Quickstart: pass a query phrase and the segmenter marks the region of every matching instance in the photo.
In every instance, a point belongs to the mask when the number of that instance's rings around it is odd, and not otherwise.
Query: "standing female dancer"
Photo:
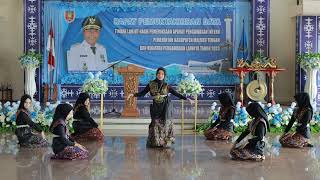
[[[172,87],[168,85],[165,81],[166,72],[164,68],[161,67],[156,70],[156,79],[149,82],[149,84],[145,87],[143,91],[133,94],[129,94],[128,99],[135,97],[142,97],[150,91],[150,93],[153,98],[153,102],[150,106],[151,124],[150,122],[148,137],[146,146],[151,148],[154,147],[170,147],[175,140],[174,136],[173,123],[168,117],[169,112],[171,109],[169,108],[170,100],[169,102],[168,92],[179,98],[184,100],[188,100],[193,104],[193,100],[189,99],[175,91]]]

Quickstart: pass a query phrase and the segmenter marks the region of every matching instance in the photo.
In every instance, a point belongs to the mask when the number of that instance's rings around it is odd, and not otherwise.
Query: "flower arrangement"
[[[201,93],[203,91],[202,86],[199,81],[195,79],[195,77],[191,72],[190,74],[186,73],[184,74],[185,78],[178,84],[178,91],[183,94],[190,95],[197,95]]]
[[[288,125],[290,119],[293,114],[296,104],[294,101],[287,109],[283,110],[283,108],[281,108],[280,104],[272,105],[269,102],[266,107],[265,110],[268,115],[268,119],[272,126],[279,128],[279,127]]]
[[[90,78],[86,79],[83,85],[82,90],[84,92],[95,94],[102,94],[106,93],[108,89],[108,85],[107,81],[100,78],[101,74],[101,72],[97,72],[94,76],[91,72],[87,74],[90,76],[88,77]]]
[[[245,107],[241,107],[241,102],[238,102],[236,105],[236,109],[234,119],[233,121],[235,128],[240,127],[245,127],[250,120],[252,120],[252,119],[247,112]]]
[[[283,109],[280,105],[280,104],[271,105],[271,102],[266,105],[265,105],[259,102],[259,103],[263,109],[264,109],[267,114],[271,127],[271,132],[283,132],[286,126],[286,124],[287,126],[296,107],[296,103],[292,102],[290,106],[283,110]],[[239,101],[236,106],[236,109],[234,118],[232,121],[234,124],[236,133],[244,131],[249,121],[253,120],[252,119],[247,112],[245,107],[241,107],[241,103]],[[219,106],[217,109],[216,104],[214,102],[211,108],[211,113],[209,117],[207,122],[197,126],[197,131],[199,132],[203,132],[209,128],[210,128],[211,124],[217,120],[219,115]],[[320,112],[315,112],[312,120],[310,121],[311,129],[314,132],[320,132]],[[298,123],[294,123],[295,126]]]
[[[217,104],[216,102],[213,102],[211,106],[211,112],[209,117],[206,123],[200,124],[197,125],[197,131],[199,132],[203,132],[207,129],[210,128],[211,124],[212,124],[218,119],[219,115],[220,107],[216,108]]]
[[[301,68],[302,68],[306,70],[316,69],[320,69],[320,53],[306,53],[298,55],[297,62],[300,64]]]
[[[53,117],[55,109],[60,102],[56,102],[55,104],[52,104],[48,102],[45,105],[44,109],[45,110],[41,111],[40,110],[36,112],[35,118],[33,118],[33,121],[41,125],[43,130],[45,131],[49,131],[49,128],[53,120]],[[32,111],[31,115],[33,113]]]
[[[49,131],[49,128],[53,120],[53,117],[55,109],[60,102],[56,102],[55,104],[47,103],[46,104],[43,110],[42,109],[40,104],[41,103],[37,101],[33,102],[32,110],[30,112],[31,117],[32,121],[40,125],[44,131]],[[10,132],[15,130],[16,128],[16,113],[20,103],[19,101],[15,103],[6,102],[3,106],[0,102],[0,132]],[[71,132],[73,132],[72,124],[72,120],[69,120],[67,124],[70,131]]]
[[[219,115],[220,108],[216,108],[217,104],[216,102],[213,102],[211,106],[211,114],[209,119],[208,120],[212,123],[216,121],[218,119]]]
[[[296,102],[292,102],[290,106],[285,109],[278,104],[274,105],[269,104],[265,105],[261,103],[260,104],[264,109],[268,116],[269,121],[271,126],[271,132],[283,132],[284,128],[288,124],[296,106]],[[48,131],[50,126],[52,122],[55,109],[60,102],[52,104],[47,102],[44,107],[41,107],[39,102],[33,102],[33,110],[30,112],[32,120],[40,125],[44,131]],[[0,132],[14,132],[16,125],[16,113],[20,101],[12,103],[8,102],[2,104],[0,101]],[[248,115],[245,107],[242,107],[239,101],[236,106],[236,110],[234,119],[232,120],[234,124],[236,133],[244,131],[247,126],[247,123],[253,119]],[[219,115],[220,107],[214,102],[211,107],[211,111],[210,115],[205,123],[197,125],[197,132],[203,132],[208,129],[211,125],[213,123],[218,119]],[[316,111],[310,123],[310,127],[312,132],[320,132],[320,112]],[[72,120],[68,120],[68,126],[71,133],[73,131],[72,124]]]
[[[7,102],[3,104],[2,118],[1,121],[3,118],[3,122],[2,120],[1,123],[2,130],[13,130],[15,128],[16,124],[15,119],[16,121],[16,112],[18,108],[20,102],[14,103]]]
[[[256,53],[254,56],[254,60],[263,64],[266,64],[268,62],[269,58],[270,57],[267,57],[259,53]]]
[[[35,68],[39,67],[42,61],[42,55],[39,53],[37,53],[31,52],[30,51],[24,54],[20,57],[19,58],[20,63],[22,68]]]

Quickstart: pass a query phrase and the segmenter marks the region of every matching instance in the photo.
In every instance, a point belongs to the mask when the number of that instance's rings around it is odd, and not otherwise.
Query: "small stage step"
[[[148,127],[152,119],[148,118],[138,118],[140,119],[134,118],[106,118],[104,119],[103,128],[105,130],[148,130]],[[187,130],[191,130],[194,126],[194,119],[185,119],[184,122],[184,129]],[[181,119],[173,119],[174,125],[175,130],[181,130]],[[199,124],[203,123],[207,121],[207,119],[197,119],[197,124]],[[99,124],[100,119],[96,118],[95,117],[95,121]]]

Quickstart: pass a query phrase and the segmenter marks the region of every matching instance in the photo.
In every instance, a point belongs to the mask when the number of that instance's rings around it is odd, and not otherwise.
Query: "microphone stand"
[[[112,81],[114,84],[115,76],[115,66],[121,62],[131,57],[129,56],[127,57],[126,57],[114,63],[105,69],[100,72],[103,72],[111,68],[112,68]],[[116,111],[115,106],[115,101],[113,98],[112,103],[112,109],[111,111],[106,113],[107,114],[114,114],[118,116],[122,115],[121,114],[121,113]]]

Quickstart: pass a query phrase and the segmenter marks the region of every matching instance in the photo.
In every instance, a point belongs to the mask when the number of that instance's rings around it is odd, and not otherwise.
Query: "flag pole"
[[[49,53],[48,56],[48,79],[49,77],[48,81],[49,85],[48,90],[49,88],[48,97],[48,101],[52,101],[54,96],[54,87],[53,85],[54,81],[55,63],[54,43],[54,35],[52,23],[52,19],[51,18],[49,34],[47,45],[47,49]]]
[[[242,54],[243,52],[243,58],[245,58],[245,49],[243,48],[245,48],[245,44],[244,39],[245,37],[244,36],[245,32],[244,29],[245,31],[244,26],[244,18],[243,20],[243,26],[242,39],[243,37],[242,45],[243,49]],[[247,59],[243,59],[245,60]]]
[[[48,100],[50,103],[51,99],[51,82],[52,80],[51,71],[50,58],[52,46],[52,39],[51,35],[52,27],[52,20],[51,18],[50,25],[49,34],[47,46],[48,54],[48,60],[47,64],[48,68],[48,77],[49,75],[48,84]]]

